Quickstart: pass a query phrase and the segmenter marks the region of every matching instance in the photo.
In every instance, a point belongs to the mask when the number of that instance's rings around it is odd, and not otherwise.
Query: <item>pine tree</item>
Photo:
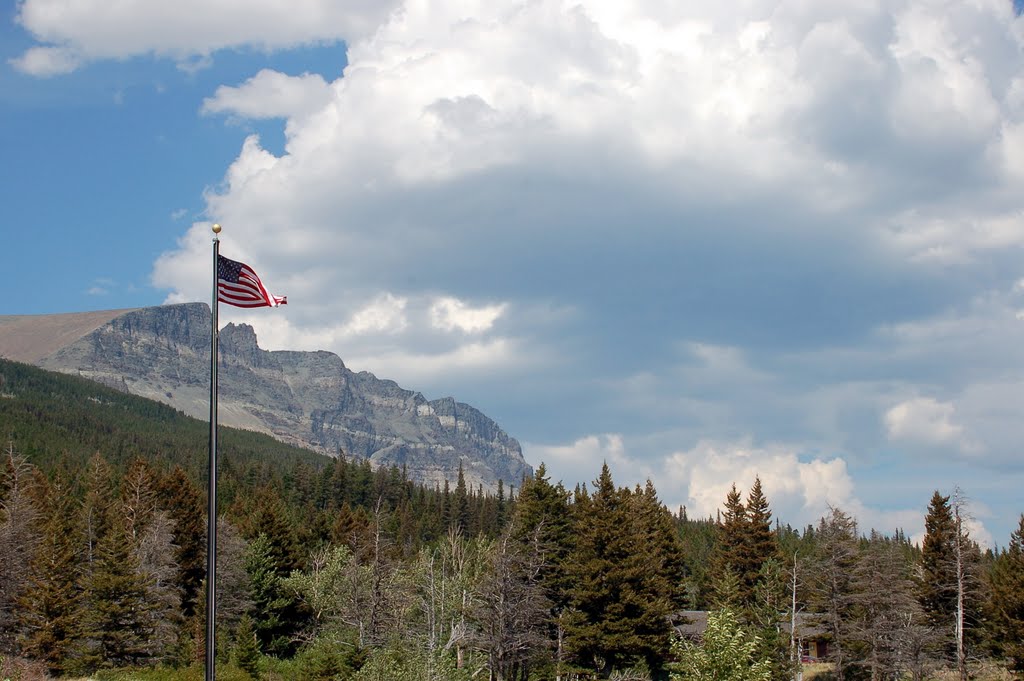
[[[643,661],[654,667],[652,672],[659,676],[663,656],[668,649],[670,628],[669,617],[674,608],[676,594],[669,582],[665,566],[676,559],[667,557],[664,548],[669,540],[659,537],[646,544],[643,539],[657,536],[657,531],[642,513],[644,494],[615,489],[608,467],[604,465],[593,492],[576,515],[576,543],[567,565],[573,586],[570,599],[570,609],[565,621],[567,647],[583,665],[603,675]]]
[[[560,483],[552,485],[547,475],[546,466],[542,462],[538,467],[533,478],[525,480],[520,492],[514,515],[514,536],[522,545],[536,540],[544,554],[544,564],[541,580],[545,587],[546,595],[556,608],[564,607],[567,602],[567,594],[569,586],[565,572],[565,561],[571,550],[573,536],[571,508],[569,502],[569,494]]]
[[[956,660],[962,676],[966,674],[965,661],[965,645],[971,640],[968,634],[979,618],[977,611],[980,596],[977,575],[980,551],[976,544],[968,538],[963,521],[963,505],[958,493],[957,501],[951,505],[950,498],[936,491],[933,495],[925,521],[925,534],[921,555],[921,572],[918,597],[930,626],[941,636],[946,658]]]
[[[468,537],[470,524],[470,509],[464,472],[461,460],[460,460],[456,487],[452,499],[449,509],[450,515],[447,526],[456,528]]]
[[[619,570],[624,551],[621,537],[625,523],[625,516],[621,496],[614,486],[608,466],[604,464],[594,490],[583,503],[582,494],[576,506],[576,540],[573,552],[567,564],[569,576],[574,586],[570,595],[570,610],[565,622],[568,648],[582,664],[604,674],[628,661],[619,630],[621,623],[616,617],[623,577]]]
[[[60,476],[48,485],[43,477],[37,478],[37,486],[45,490],[44,507],[40,512],[42,523],[41,542],[33,560],[29,580],[18,602],[19,626],[22,632],[21,647],[24,654],[45,664],[51,673],[59,675],[76,668],[76,658],[82,633],[82,592],[78,581],[83,533],[78,521],[77,505]]]
[[[818,615],[818,623],[830,635],[829,656],[836,666],[836,681],[844,681],[851,661],[848,630],[852,615],[853,601],[852,579],[857,556],[857,523],[847,514],[838,508],[832,508],[829,515],[821,520],[817,533],[816,553],[813,573],[811,577],[811,606]]]
[[[268,654],[280,656],[290,653],[293,648],[292,635],[295,630],[295,600],[282,583],[285,573],[275,557],[277,553],[273,543],[267,535],[261,533],[249,545],[246,557],[246,569],[251,587],[253,606],[254,627],[261,649]]]
[[[745,606],[753,595],[746,585],[744,568],[747,534],[747,522],[746,509],[742,501],[741,495],[734,483],[726,497],[725,512],[718,526],[718,535],[712,560],[714,568],[713,572],[717,577],[713,586],[715,590],[714,601],[720,603],[726,603],[733,599],[733,594],[717,593],[720,586],[728,586],[730,591],[734,585],[737,590],[738,606]],[[726,573],[732,573],[735,579],[727,577]]]
[[[243,615],[239,621],[235,636],[235,660],[238,667],[255,679],[259,678],[259,666],[260,653],[259,646],[252,620],[248,615]]]
[[[639,597],[641,615],[634,624],[635,635],[641,640],[640,652],[653,678],[665,678],[664,666],[672,632],[670,624],[672,615],[685,606],[685,592],[684,587],[685,571],[682,547],[670,513],[659,499],[652,482],[648,480],[642,491],[639,487],[628,497],[629,529],[630,544],[628,561],[634,563],[637,571],[633,587]]]
[[[995,633],[996,651],[1007,659],[1011,670],[1024,677],[1024,513],[1020,518],[1018,527],[1011,536],[1009,546],[1006,551],[1000,554],[993,565],[991,577],[991,592],[989,609],[992,619],[992,627]]]
[[[574,538],[572,515],[568,492],[561,483],[552,485],[547,475],[546,467],[543,462],[538,466],[534,476],[523,481],[511,524],[513,537],[523,552],[533,550],[534,544],[541,553],[542,558],[539,579],[543,594],[549,604],[549,639],[554,642],[554,660],[557,671],[565,661],[564,641],[564,618],[570,601],[571,579],[567,570],[566,561],[572,550]]]
[[[775,533],[772,529],[772,515],[767,498],[763,494],[760,478],[755,476],[755,481],[749,493],[745,508],[746,512],[745,537],[741,553],[742,559],[737,567],[743,570],[741,577],[744,589],[753,595],[766,562],[780,557]]]
[[[952,620],[955,607],[954,548],[955,527],[949,504],[949,497],[934,491],[925,520],[925,534],[922,546],[921,565],[922,570],[919,591],[919,600],[929,620],[936,629],[945,629]]]
[[[98,544],[108,532],[110,523],[113,516],[112,508],[117,498],[113,474],[106,460],[98,453],[91,457],[86,475],[86,487],[82,510],[83,523],[86,534],[86,558],[87,568],[91,570],[92,563],[96,560]]]
[[[155,619],[151,610],[157,605],[149,600],[153,577],[142,573],[137,553],[126,523],[115,516],[107,521],[108,530],[96,546],[91,572],[85,584],[85,597],[87,605],[85,666],[92,668],[135,666],[148,662],[152,657],[150,645],[153,636]]]
[[[159,505],[167,511],[173,528],[173,544],[176,548],[174,557],[177,568],[175,583],[181,595],[182,616],[187,619],[195,616],[202,607],[200,602],[201,590],[206,571],[206,511],[204,498],[182,468],[176,467],[158,483]]]

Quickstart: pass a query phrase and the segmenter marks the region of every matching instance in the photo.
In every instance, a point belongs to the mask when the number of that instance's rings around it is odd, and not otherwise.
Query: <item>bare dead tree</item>
[[[15,621],[17,614],[16,603],[27,582],[38,536],[36,529],[38,512],[32,501],[33,467],[24,457],[15,453],[13,442],[9,441],[0,464],[0,541],[0,650],[12,651],[14,643]]]
[[[516,530],[511,523],[493,547],[488,562],[489,570],[482,579],[478,592],[479,597],[473,615],[477,625],[474,643],[476,648],[487,655],[490,674],[493,681],[511,681],[525,671],[530,659],[546,645],[545,622],[549,606],[541,581],[544,562],[539,531],[535,531],[526,545],[516,539]]]
[[[955,623],[955,642],[957,670],[961,681],[967,681],[968,677],[967,663],[969,655],[966,632],[970,625],[972,607],[977,599],[979,552],[978,546],[970,537],[964,522],[972,519],[968,510],[969,501],[960,488],[955,487],[951,507],[955,524],[954,545],[956,596]]]

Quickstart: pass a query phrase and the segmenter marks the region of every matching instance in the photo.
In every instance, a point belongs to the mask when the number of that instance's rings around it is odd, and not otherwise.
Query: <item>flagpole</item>
[[[213,286],[211,307],[212,315],[211,340],[211,374],[208,494],[207,561],[206,617],[205,663],[205,681],[214,681],[215,675],[216,577],[217,469],[217,405],[218,383],[217,373],[218,367],[218,313],[219,309],[218,280],[219,242],[220,225],[215,223],[211,228],[214,233],[213,244]]]

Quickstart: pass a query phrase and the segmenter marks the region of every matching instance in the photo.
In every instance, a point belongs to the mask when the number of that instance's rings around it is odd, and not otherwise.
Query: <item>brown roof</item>
[[[680,620],[675,626],[676,631],[681,635],[690,638],[698,638],[702,636],[707,627],[708,611],[685,610],[678,613]],[[798,612],[796,617],[797,635],[803,638],[818,638],[824,636],[826,632],[814,620],[814,614]],[[788,616],[779,622],[780,629],[788,634],[790,630],[791,622]]]

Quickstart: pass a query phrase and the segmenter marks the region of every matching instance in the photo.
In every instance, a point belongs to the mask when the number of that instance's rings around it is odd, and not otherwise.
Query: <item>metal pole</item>
[[[221,229],[220,224],[214,224],[212,228],[214,233],[213,244],[213,287],[211,307],[212,315],[211,342],[211,374],[208,497],[206,623],[205,658],[205,681],[214,681],[215,677],[216,574],[217,473],[217,404],[218,382],[217,376],[218,362],[218,285],[219,233]]]

